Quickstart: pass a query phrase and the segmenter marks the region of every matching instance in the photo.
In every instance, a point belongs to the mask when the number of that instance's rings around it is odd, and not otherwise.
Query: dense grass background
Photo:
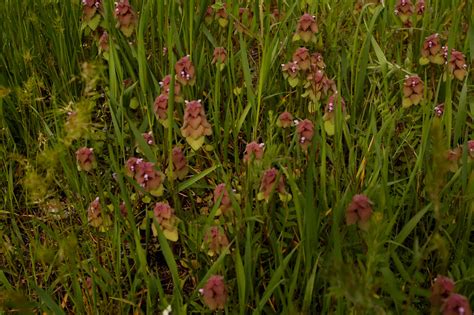
[[[392,314],[430,313],[429,288],[437,274],[449,275],[456,281],[456,291],[474,301],[474,251],[473,246],[474,172],[466,141],[474,139],[473,123],[474,111],[474,4],[468,0],[426,0],[426,13],[407,28],[394,13],[395,1],[387,0],[383,5],[355,7],[355,0],[287,1],[227,1],[228,25],[222,28],[216,19],[206,24],[204,13],[211,0],[130,0],[138,16],[136,31],[128,39],[116,27],[112,0],[104,0],[101,27],[109,32],[109,51],[104,55],[98,48],[98,32],[83,26],[81,1],[40,0],[4,0],[0,2],[1,21],[0,88],[0,190],[0,311],[63,313],[156,313],[170,305],[176,314],[209,312],[198,291],[212,274],[224,276],[228,294],[226,313],[277,313]],[[160,93],[159,83],[166,74],[174,74],[175,61],[189,54],[196,69],[196,84],[181,88],[186,100],[201,99],[213,132],[201,149],[194,152],[180,133],[185,104],[169,102],[169,128],[165,128],[154,118],[153,101]],[[295,50],[302,45],[325,56],[326,72],[346,101],[346,116],[337,110],[334,136],[327,135],[323,125],[325,98],[311,112],[301,86],[292,88],[282,75],[281,64],[290,61]],[[124,172],[124,163],[133,156],[146,158],[165,173],[174,145],[182,146],[191,170],[185,180],[166,179],[164,196],[156,197],[142,191]],[[469,73],[462,82],[445,75],[445,66],[421,66],[418,61],[424,38],[438,32],[443,42],[465,54]],[[168,201],[179,219],[179,241],[170,243],[162,234],[152,235],[153,221],[146,219],[155,202]],[[374,211],[368,231],[344,224],[345,211],[354,194],[363,193],[372,200]],[[267,202],[257,200],[262,171],[271,167],[279,169],[293,200],[283,203],[276,194]],[[315,123],[314,136],[307,152],[299,146],[295,128],[283,129],[276,126],[278,115],[289,110],[297,120],[308,119]],[[402,108],[402,85],[406,74],[417,74],[425,83],[424,98],[420,105]],[[306,12],[316,16],[319,29],[316,43],[292,42],[299,17]],[[204,235],[210,226],[219,226],[231,243],[221,254],[210,257],[202,247]],[[216,216],[218,204],[213,202],[213,190],[219,182],[229,186],[233,207],[231,216]],[[84,145],[93,148],[99,166],[91,172],[77,171],[75,151]],[[247,166],[242,160],[246,143],[253,141],[265,142],[264,161]],[[88,224],[87,211],[94,198],[100,197],[103,215],[111,221],[96,228]],[[211,63],[215,46],[225,48],[229,54],[223,72]],[[240,6],[253,11],[253,18],[239,31],[235,28]],[[446,150],[462,147],[459,161],[448,161]],[[148,146],[140,135],[152,131],[156,144]],[[444,102],[444,114],[439,119],[432,109]],[[271,17],[274,8],[280,10],[280,20]],[[119,206],[123,201],[128,214],[123,217]],[[77,112],[77,119],[71,122],[69,112]]]

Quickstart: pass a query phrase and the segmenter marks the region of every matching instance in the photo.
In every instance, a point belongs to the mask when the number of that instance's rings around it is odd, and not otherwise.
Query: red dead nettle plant
[[[146,191],[155,196],[162,196],[164,189],[163,184],[165,177],[163,173],[155,169],[155,164],[151,162],[144,161],[143,159],[133,157],[126,161],[125,171],[127,176],[134,178],[139,185]]]
[[[132,35],[137,23],[137,17],[135,12],[131,6],[128,0],[119,0],[115,5],[114,14],[117,20],[116,27],[120,29],[123,34],[127,37],[129,37]]]
[[[207,120],[201,100],[197,100],[195,101],[186,101],[186,107],[184,117],[184,121],[183,125],[181,129],[182,136],[186,138],[186,140],[191,147],[196,151],[203,145],[205,137],[212,135],[212,130],[210,125]]]

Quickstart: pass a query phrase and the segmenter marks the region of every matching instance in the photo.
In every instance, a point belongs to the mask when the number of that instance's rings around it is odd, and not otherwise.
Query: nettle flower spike
[[[287,79],[291,87],[295,87],[297,86],[299,82],[298,75],[300,69],[297,61],[291,61],[286,64],[281,65],[284,78]]]
[[[216,226],[212,226],[204,236],[204,241],[203,248],[207,249],[207,254],[212,257],[212,256],[221,254],[224,249],[229,245],[228,239],[223,231]]]
[[[184,123],[181,129],[181,133],[188,143],[195,151],[199,149],[204,143],[205,136],[209,136],[212,135],[212,131],[211,127],[206,118],[203,105],[201,103],[201,99],[196,101],[186,101],[186,107],[184,117]]]
[[[214,18],[214,11],[212,7],[210,6],[208,6],[204,14],[204,19],[206,24],[209,25],[211,24]]]
[[[362,194],[358,194],[353,196],[351,203],[348,206],[346,210],[346,221],[347,225],[351,225],[357,223],[361,229],[368,230],[369,220],[372,214],[372,207],[373,203],[369,199],[368,197]]]
[[[92,148],[83,147],[79,149],[78,149],[75,154],[76,155],[77,167],[79,171],[84,171],[89,172],[94,168],[98,165],[97,164],[94,153]]]
[[[127,175],[134,178],[137,182],[144,190],[148,192],[154,196],[162,196],[164,189],[163,184],[165,177],[163,173],[159,171],[154,168],[154,163],[150,162],[147,162],[142,159],[131,157],[126,163],[125,170]]]
[[[205,303],[209,309],[213,311],[219,309],[224,309],[227,299],[227,290],[225,286],[224,280],[223,276],[213,275],[208,280],[203,288],[199,290],[203,297]]]
[[[450,278],[443,276],[438,275],[435,280],[431,287],[431,291],[430,300],[431,304],[436,307],[439,308],[454,291],[455,285],[454,281]]]
[[[82,0],[83,8],[83,18],[84,20],[91,29],[94,30],[98,27],[101,18],[99,12],[102,8],[101,0]]]
[[[308,148],[314,135],[314,125],[310,120],[306,119],[304,120],[299,122],[296,128],[296,131],[298,135],[300,146],[306,151]]]
[[[169,128],[168,116],[168,112],[167,114],[168,108],[168,95],[166,94],[161,94],[155,99],[154,104],[154,111],[155,115],[158,120],[165,128]]]
[[[423,83],[420,78],[416,75],[412,76],[406,76],[404,83],[403,90],[403,96],[402,107],[407,108],[413,105],[418,105],[421,101],[423,97]]]
[[[179,237],[177,226],[178,220],[174,213],[174,209],[170,207],[168,203],[158,202],[155,206],[153,210],[153,214],[156,219],[161,230],[166,238],[171,241],[176,242]],[[157,227],[153,223],[152,228],[153,235],[156,237],[158,234]]]
[[[325,108],[325,113],[323,117],[324,123],[324,127],[327,134],[331,136],[335,134],[335,121],[334,123],[335,118],[336,106],[341,106],[341,111],[344,116],[345,114],[346,106],[345,101],[343,98],[338,96],[338,93],[335,93],[328,98],[328,102]]]
[[[195,81],[195,70],[194,65],[193,65],[189,55],[182,57],[180,60],[179,59],[175,65],[176,78],[183,86],[190,85],[190,86],[194,85]]]
[[[420,64],[425,65],[430,62],[436,64],[441,65],[445,63],[445,59],[443,55],[442,46],[440,42],[439,36],[438,32],[425,38],[421,52],[422,57],[420,59]]]
[[[88,222],[91,226],[97,228],[101,226],[103,222],[103,220],[101,216],[101,207],[99,197],[97,197],[94,201],[93,200],[89,206],[87,213],[88,221]]]
[[[277,122],[277,126],[283,128],[287,128],[293,125],[293,118],[292,114],[287,111],[286,111],[281,114],[280,114],[278,119]]]
[[[294,52],[293,57],[293,62],[296,62],[301,70],[305,71],[310,69],[311,63],[311,57],[309,51],[306,47],[300,47]]]
[[[395,13],[406,27],[410,27],[411,25],[410,17],[412,16],[415,10],[415,6],[413,4],[411,0],[398,0],[396,5],[395,8]]]
[[[163,79],[163,80],[159,82],[159,84],[162,89],[162,94],[169,96],[170,90],[171,81],[171,77],[170,75],[166,75]],[[181,95],[181,86],[177,80],[175,81],[174,94],[174,98],[175,102],[182,102],[183,100],[182,96]]]
[[[472,311],[470,306],[469,301],[465,296],[458,294],[451,294],[447,299],[443,305],[442,308],[442,314],[445,315],[467,315],[472,314]]]
[[[181,149],[182,148],[177,147],[173,147],[171,155],[172,154],[171,158],[172,160],[172,171],[173,177],[174,179],[179,178],[177,179],[183,180],[187,175],[189,170],[186,158],[184,154]]]
[[[232,207],[232,203],[230,198],[229,193],[224,183],[221,183],[215,187],[213,195],[213,201],[215,205],[222,196],[219,207],[216,213],[216,217],[217,216],[221,214],[228,215],[231,213]]]
[[[317,71],[315,70],[321,69],[321,70],[326,68],[326,63],[325,65],[324,59],[321,53],[315,52],[316,53],[312,53],[310,57],[310,63],[312,71]]]
[[[103,31],[99,39],[99,49],[101,53],[107,53],[109,49],[109,36],[107,31]]]
[[[426,8],[425,5],[425,0],[419,0],[416,2],[415,9],[415,10],[418,16],[419,16],[423,15]]]
[[[452,75],[458,80],[463,81],[465,77],[467,74],[467,66],[464,54],[461,52],[454,49],[451,50],[451,55],[450,60],[448,64],[448,68],[451,75]]]
[[[217,19],[220,26],[224,28],[228,25],[229,20],[228,19],[228,15],[226,9],[226,3],[225,3],[218,7],[214,7],[214,8],[216,11],[215,15]],[[216,6],[217,6],[217,4],[213,5]]]
[[[271,195],[274,189],[278,193],[280,200],[285,202],[290,201],[292,197],[291,194],[287,193],[285,189],[285,183],[283,174],[280,175],[279,171],[274,168],[272,168],[265,171],[262,176],[260,188],[260,191],[257,196],[257,200],[265,200],[267,203],[270,199]]]
[[[224,68],[227,57],[227,52],[225,48],[221,47],[216,47],[214,50],[213,55],[212,64],[216,64],[219,68],[219,69],[221,72]]]
[[[252,141],[246,145],[246,149],[245,150],[243,159],[244,163],[249,163],[252,161],[260,161],[263,159],[264,149],[264,143],[257,143],[256,141]]]
[[[336,85],[334,81],[328,78],[324,71],[318,67],[312,65],[311,71],[307,77],[307,82],[304,87],[305,87],[306,91],[302,96],[306,97],[309,96],[313,103],[318,103],[322,96],[326,96],[331,93],[336,93]],[[311,107],[310,103],[309,108],[310,113],[315,112],[315,109]]]
[[[316,42],[316,37],[315,35],[318,31],[318,27],[316,21],[316,17],[311,15],[307,13],[304,14],[304,15],[300,17],[297,27],[297,30],[293,37],[293,41],[303,40],[305,42]]]
[[[114,14],[117,20],[116,28],[119,28],[126,37],[130,37],[135,29],[137,22],[137,18],[136,14],[133,9],[129,3],[129,0],[121,0],[115,3],[115,7]]]

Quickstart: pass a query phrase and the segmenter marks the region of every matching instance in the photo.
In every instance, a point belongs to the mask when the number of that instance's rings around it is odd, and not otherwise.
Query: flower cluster
[[[101,226],[103,221],[101,215],[101,209],[100,200],[98,196],[95,200],[93,200],[89,206],[87,213],[88,223],[92,226],[97,228],[97,227]]]
[[[418,0],[415,5],[411,0],[398,0],[395,7],[395,13],[406,27],[412,27],[411,18],[415,12],[418,20],[422,16],[425,10],[425,0]]]
[[[351,225],[357,223],[361,229],[367,229],[368,227],[369,220],[372,214],[372,206],[373,204],[367,196],[362,194],[357,194],[353,196],[353,197],[351,202],[346,209],[346,221],[347,225]]]
[[[193,65],[189,55],[187,55],[178,60],[175,65],[176,79],[176,80],[184,86],[188,85],[192,86],[195,82],[195,70],[194,65]]]
[[[154,163],[145,161],[142,159],[133,157],[126,161],[125,171],[127,175],[135,179],[138,184],[146,191],[155,196],[162,196],[164,188],[163,184],[165,177],[163,173],[155,169]]]
[[[316,42],[316,35],[318,32],[318,26],[316,22],[316,17],[309,14],[305,12],[300,18],[298,22],[296,32],[293,37],[293,41],[302,40],[307,43],[311,41],[312,42]]]
[[[222,213],[227,216],[232,208],[232,203],[230,198],[229,193],[224,183],[221,183],[215,187],[213,195],[213,201],[215,205],[219,200],[220,197],[221,199],[219,206],[218,211],[215,215],[219,215]]]
[[[229,242],[225,233],[218,228],[220,227],[214,226],[209,229],[209,231],[205,234],[204,239],[204,247],[208,249],[207,254],[212,257],[213,256],[217,254],[218,256],[229,244]]]
[[[264,149],[264,143],[257,143],[256,141],[252,141],[246,145],[246,149],[245,150],[243,159],[244,163],[249,163],[252,161],[260,161],[263,159]]]
[[[119,28],[126,37],[130,37],[135,29],[137,22],[137,17],[135,12],[131,6],[128,0],[121,0],[115,3],[115,7],[114,14],[117,21],[116,27]]]
[[[94,153],[92,148],[82,147],[75,152],[78,170],[80,171],[82,170],[88,172],[90,171],[97,166],[97,164]]]
[[[156,220],[163,234],[167,239],[171,241],[176,242],[179,238],[177,226],[178,220],[174,213],[174,209],[170,207],[168,203],[158,202],[155,206],[153,210],[154,217]],[[158,231],[157,231],[155,226],[153,223],[152,228],[154,236],[158,235]]]
[[[413,105],[418,105],[421,101],[423,97],[423,93],[424,87],[422,80],[416,75],[412,76],[406,76],[403,86],[403,97],[402,106],[407,108]]]
[[[455,284],[453,280],[447,277],[438,275],[435,280],[431,287],[430,301],[434,311],[440,311],[444,315],[463,315],[472,314],[471,308],[468,300],[465,296],[458,294],[454,293],[455,288]]]
[[[216,64],[219,68],[220,71],[222,71],[225,65],[225,64],[227,57],[227,52],[225,48],[221,47],[216,47],[214,50],[213,55],[212,64]]]
[[[425,40],[421,49],[421,56],[419,61],[421,65],[425,65],[429,63],[432,63],[440,65],[447,64],[447,69],[450,75],[458,80],[463,81],[467,73],[467,65],[465,55],[461,52],[451,48],[451,54],[448,61],[449,50],[447,46],[442,46],[438,32],[425,38]]]
[[[212,130],[210,125],[207,120],[201,100],[195,101],[186,101],[186,107],[184,117],[184,122],[181,128],[181,132],[183,136],[191,146],[195,150],[197,150],[203,145],[205,136],[209,136],[212,135]]]
[[[96,18],[96,13],[97,13],[102,9],[102,5],[101,0],[82,0],[83,8],[83,16],[84,20],[88,22]],[[98,17],[100,20],[100,14]]]
[[[166,75],[163,79],[163,80],[159,82],[159,84],[162,89],[162,94],[160,95],[164,95],[169,96],[170,90],[171,81],[171,77],[170,75]],[[173,89],[174,94],[174,98],[175,102],[182,102],[183,100],[181,93],[181,86],[177,80],[176,79],[174,86],[174,91]]]
[[[154,104],[154,112],[157,119],[163,126],[167,128],[169,126],[168,117],[168,112],[167,114],[168,108],[168,95],[166,94],[161,94],[155,99]]]
[[[209,309],[213,311],[219,309],[224,309],[227,299],[227,290],[224,281],[223,276],[213,275],[208,280],[203,288],[199,290],[203,297],[205,303],[209,308]]]
[[[314,125],[311,120],[305,119],[304,120],[297,123],[296,129],[301,147],[306,151],[308,148],[310,144],[314,134]]]
[[[280,114],[277,122],[277,126],[283,128],[289,128],[293,123],[293,118],[292,114],[286,111]]]
[[[177,178],[181,180],[185,178],[187,175],[189,170],[186,158],[182,151],[180,147],[174,147],[172,150],[171,155],[172,165],[172,169],[173,179]]]
[[[278,172],[274,167],[265,171],[262,176],[259,192],[257,196],[257,200],[264,200],[267,202],[269,201],[273,191],[276,191],[282,201],[287,201],[291,200],[291,194],[287,193],[285,187],[285,183],[284,176]]]

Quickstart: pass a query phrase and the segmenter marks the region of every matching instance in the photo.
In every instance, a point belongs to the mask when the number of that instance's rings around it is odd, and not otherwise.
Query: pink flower
[[[340,103],[341,108],[341,112],[344,113],[346,108],[345,100],[341,97],[340,96],[339,98],[337,93],[332,95],[328,98],[328,102],[325,108],[325,120],[329,119],[333,117],[336,110],[336,105],[337,107]]]
[[[439,39],[439,34],[435,33],[425,38],[421,51],[422,58],[420,61],[423,65],[429,62],[441,65],[445,63],[445,59],[443,56],[442,46]]]
[[[259,161],[263,159],[264,147],[264,143],[258,143],[255,141],[248,143],[245,150],[243,160],[245,163],[249,163],[254,160]]]
[[[165,177],[163,173],[159,171],[154,168],[154,163],[150,162],[142,161],[144,160],[132,157],[126,163],[126,174],[131,177],[133,177],[140,186],[144,188],[144,190],[150,193],[155,196],[161,196],[163,192],[163,184]]]
[[[447,277],[438,275],[435,280],[431,287],[431,292],[430,301],[433,306],[440,307],[445,301],[454,291],[455,285],[453,280]]]
[[[83,12],[85,21],[88,21],[92,19],[96,13],[96,12],[102,8],[101,0],[84,0],[82,1],[83,5]]]
[[[154,106],[154,111],[155,115],[158,120],[163,121],[167,120],[168,100],[168,95],[166,94],[161,94],[155,99]]]
[[[372,207],[373,203],[369,200],[367,196],[360,194],[358,194],[353,196],[351,203],[348,206],[346,210],[346,224],[351,225],[357,223],[363,229],[367,229],[367,224],[371,216],[372,212]]]
[[[173,167],[173,176],[178,178],[181,180],[185,178],[188,173],[188,167],[186,158],[183,153],[180,147],[174,147],[172,151],[172,158],[171,156]]]
[[[163,233],[166,238],[172,241],[177,241],[178,239],[177,223],[177,219],[174,213],[174,209],[170,207],[168,203],[158,202],[155,206],[153,210],[154,215]],[[153,232],[156,233],[156,231]]]
[[[423,14],[425,10],[425,0],[418,0],[416,3],[415,8],[417,15],[423,15]]]
[[[271,194],[274,190],[282,196],[287,195],[285,188],[284,176],[279,173],[275,168],[272,168],[267,170],[263,173],[260,186],[260,190],[259,194],[258,199],[263,199],[268,202],[271,196]]]
[[[204,287],[200,291],[202,294],[205,304],[212,310],[220,309],[224,309],[227,299],[227,290],[225,286],[224,279],[222,276],[212,275],[208,280]]]
[[[468,299],[464,296],[459,294],[451,294],[447,299],[442,307],[442,314],[445,315],[471,315],[472,313],[471,307],[470,307]]]
[[[413,105],[418,105],[421,101],[423,97],[424,84],[418,76],[414,75],[415,76],[406,76],[404,83],[403,90],[403,98],[402,107],[409,107]]]
[[[116,3],[114,13],[117,20],[117,24],[116,27],[118,27],[126,37],[130,37],[132,34],[137,22],[136,14],[133,9],[129,3],[129,0],[121,0]]]
[[[286,128],[290,127],[293,123],[293,118],[292,114],[286,111],[281,114],[280,114],[276,125],[282,128]]]
[[[222,198],[220,202],[219,210],[225,215],[229,214],[229,213],[232,208],[232,203],[228,192],[224,183],[221,183],[215,187],[213,197],[214,205],[218,202],[219,198],[223,197]]]
[[[103,31],[102,34],[99,39],[99,47],[101,52],[105,52],[109,50],[109,37],[107,31]]]
[[[306,150],[310,144],[314,134],[314,126],[313,124],[310,120],[306,119],[304,120],[299,122],[296,128],[296,131],[299,137],[299,142],[305,151]]]
[[[195,69],[193,64],[192,63],[189,55],[186,56],[179,59],[175,65],[176,78],[183,86],[188,85],[193,85],[195,82]]]
[[[293,57],[293,62],[297,63],[300,69],[304,71],[305,71],[310,69],[311,61],[309,50],[305,47],[300,47],[294,52]]]
[[[76,158],[78,169],[79,170],[83,170],[87,172],[91,171],[92,169],[96,167],[97,163],[92,148],[82,147],[76,151]]]
[[[411,23],[409,19],[413,14],[415,10],[415,6],[413,4],[411,0],[398,0],[398,1],[395,7],[395,13],[407,27],[411,25]]]
[[[154,139],[152,131],[151,131],[147,133],[143,133],[142,136],[145,141],[148,145],[154,145]]]
[[[204,137],[212,135],[211,125],[208,123],[201,100],[193,101],[186,102],[186,107],[184,117],[184,122],[181,128],[181,132],[193,149],[197,150],[201,147],[204,142]]]
[[[287,76],[293,78],[295,78],[298,74],[298,72],[300,69],[297,61],[291,61],[286,64],[282,64],[282,70],[285,77]]]
[[[227,51],[222,47],[216,47],[214,50],[213,55],[212,64],[223,63],[221,64],[225,63],[227,56]]]
[[[170,75],[166,75],[163,79],[163,80],[159,82],[159,84],[163,91],[162,94],[169,96],[170,90],[171,81],[171,77]],[[181,86],[178,81],[175,81],[174,94],[174,98],[175,102],[182,102],[181,91]]]
[[[304,15],[300,17],[297,27],[297,30],[294,37],[293,36],[293,40],[297,40],[301,39],[305,42],[313,41],[317,41],[315,35],[318,31],[318,27],[316,21],[316,17],[311,15],[307,13],[304,14]]]
[[[99,197],[98,197],[93,201],[92,201],[88,208],[87,215],[89,224],[94,227],[99,227],[102,223],[101,211],[101,207],[99,199]]]
[[[212,226],[205,235],[204,238],[204,242],[208,250],[208,254],[209,256],[213,256],[216,254],[220,254],[224,248],[225,249],[229,244],[229,242],[224,232],[220,230],[217,226]]]
[[[451,52],[451,56],[450,60],[448,64],[448,68],[451,74],[457,79],[461,81],[464,80],[464,79],[467,74],[467,66],[464,54],[461,52],[454,49],[452,49]]]

